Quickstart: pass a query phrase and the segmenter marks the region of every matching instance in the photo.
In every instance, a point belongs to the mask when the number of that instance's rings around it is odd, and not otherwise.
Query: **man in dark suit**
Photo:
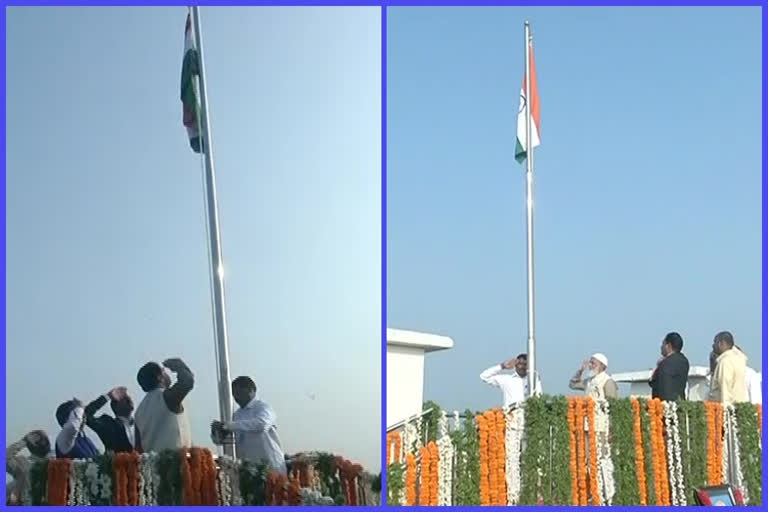
[[[139,432],[135,427],[132,415],[134,408],[133,403],[125,387],[117,387],[93,401],[85,409],[86,425],[96,432],[105,447],[105,451],[117,453],[122,452],[141,451]],[[96,412],[105,405],[108,400],[115,415],[114,418],[108,415],[95,416]]]
[[[658,365],[651,378],[649,384],[652,389],[652,397],[665,401],[673,401],[686,398],[687,381],[690,367],[687,359],[681,352],[683,345],[683,340],[679,333],[671,332],[665,336],[661,346],[662,357],[658,360]]]

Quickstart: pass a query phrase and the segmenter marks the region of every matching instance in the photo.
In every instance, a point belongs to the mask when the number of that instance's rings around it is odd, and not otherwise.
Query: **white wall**
[[[708,395],[709,386],[704,377],[696,376],[689,376],[688,383],[688,400],[695,401],[700,401],[705,399]],[[651,397],[651,389],[647,381],[631,382],[629,392],[630,396],[645,397]],[[621,392],[619,396],[623,396]]]
[[[386,397],[387,405],[387,426],[391,425],[421,412],[423,401],[424,367],[424,350],[420,348],[414,348],[387,344],[387,393]]]

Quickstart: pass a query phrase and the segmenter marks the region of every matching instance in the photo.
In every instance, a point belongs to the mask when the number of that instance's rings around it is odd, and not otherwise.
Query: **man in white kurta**
[[[482,381],[501,390],[503,397],[503,406],[506,408],[514,404],[519,404],[525,401],[528,396],[528,371],[527,354],[520,354],[517,358],[492,366],[481,373],[480,377]],[[534,391],[533,395],[540,395],[542,392],[541,382],[538,375],[535,375]],[[513,373],[502,373],[504,370],[515,368]]]
[[[265,463],[271,468],[282,473],[287,473],[285,457],[277,431],[276,421],[277,417],[272,407],[267,403],[256,398],[256,384],[248,377],[237,377],[232,384],[233,397],[240,407],[233,415],[233,421],[221,423],[215,420],[212,425],[213,431],[220,430],[234,433],[237,454],[238,458]]]

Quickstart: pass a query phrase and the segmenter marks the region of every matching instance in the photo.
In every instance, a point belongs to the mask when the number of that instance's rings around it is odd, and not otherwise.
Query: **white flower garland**
[[[68,482],[69,492],[67,498],[67,506],[75,506],[75,492],[73,492],[76,486],[76,471],[74,471],[74,467],[75,461],[73,461],[69,472]]]
[[[446,433],[438,439],[437,443],[439,456],[438,469],[438,506],[452,506],[452,491],[453,471],[454,449],[450,436]]]
[[[724,408],[724,412],[728,418],[725,422],[726,430],[726,446],[730,435],[733,445],[733,457],[735,478],[735,482],[730,482],[734,489],[741,489],[743,499],[745,506],[749,504],[748,490],[744,484],[744,476],[741,465],[739,438],[739,429],[734,406],[730,405]],[[724,449],[724,460],[726,453]]]
[[[522,408],[512,411],[505,411],[505,472],[507,492],[507,505],[517,505],[520,497],[521,483],[520,467],[522,446],[522,438],[524,427],[524,412]],[[509,414],[512,415],[510,419]]]
[[[447,416],[447,412],[443,410],[440,415],[438,422],[438,429],[437,438],[439,439],[443,437],[448,434]]]
[[[458,430],[461,426],[461,422],[460,415],[458,410],[454,410],[453,413],[453,419],[454,423],[453,430]]]
[[[329,497],[323,496],[319,491],[309,488],[300,488],[301,502],[301,506],[330,506],[334,505],[333,499]]]
[[[610,506],[616,491],[616,485],[614,475],[614,466],[611,454],[611,447],[608,441],[610,429],[610,419],[609,402],[605,400],[596,401],[595,418],[596,441],[598,471],[597,475],[599,496],[601,504]]]
[[[239,482],[239,465],[231,458],[227,456],[220,456],[218,459],[219,470],[217,474],[217,484],[219,499],[219,504],[223,506],[238,506],[242,505],[242,499]]]
[[[91,505],[89,489],[86,473],[89,461],[77,459],[72,461],[68,479],[68,487],[67,506],[87,506]]]
[[[423,445],[423,416],[418,416],[416,423],[416,434],[414,448],[413,452],[417,452]]]
[[[685,506],[687,503],[685,485],[683,474],[682,461],[682,452],[681,439],[679,427],[679,420],[677,412],[677,404],[674,402],[663,402],[663,413],[665,426],[667,449],[667,464],[672,506]]]
[[[139,466],[139,504],[145,506],[152,506],[157,505],[157,487],[160,481],[159,472],[157,468],[157,456],[153,453],[145,454],[140,455]]]
[[[407,422],[404,426],[402,437],[403,454],[411,453],[415,453],[417,450],[417,444],[419,436],[418,432],[418,428],[414,422]]]

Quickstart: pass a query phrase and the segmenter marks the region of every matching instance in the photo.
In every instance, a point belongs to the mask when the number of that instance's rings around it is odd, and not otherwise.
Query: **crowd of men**
[[[191,430],[184,401],[194,387],[194,374],[181,359],[171,358],[162,363],[148,362],[140,368],[137,374],[137,381],[145,395],[135,412],[134,404],[125,387],[116,387],[86,405],[76,398],[61,403],[55,411],[55,416],[60,427],[52,452],[50,440],[45,431],[37,430],[28,433],[20,440],[6,448],[6,470],[15,480],[7,485],[6,502],[10,505],[19,504],[27,484],[26,480],[29,468],[35,461],[49,457],[76,459],[88,459],[99,455],[99,451],[87,432],[86,427],[98,436],[107,452],[115,453],[136,451],[142,453],[159,452],[193,446]],[[215,444],[222,444],[233,437],[238,458],[263,462],[273,469],[286,473],[285,457],[277,431],[275,413],[271,406],[256,398],[257,387],[252,379],[246,376],[235,378],[231,385],[233,397],[239,407],[230,422],[213,421],[211,425],[211,438]],[[113,414],[96,415],[109,401]],[[28,458],[21,454],[25,448],[31,453]],[[167,370],[177,376],[174,384]]]
[[[723,331],[714,336],[709,361],[709,373],[707,377],[708,392],[704,395],[703,399],[729,404],[745,402],[762,403],[761,388],[761,374],[747,366],[748,359],[745,353],[734,341],[733,335],[727,331]],[[661,344],[661,354],[648,382],[652,397],[667,401],[685,400],[689,398],[688,382],[690,367],[688,359],[683,353],[683,338],[679,333],[671,332],[664,337]],[[479,375],[482,381],[501,390],[504,408],[524,402],[529,395],[527,354],[520,354],[517,358],[503,362],[485,370]],[[617,398],[620,390],[608,371],[608,359],[603,353],[595,353],[585,361],[569,381],[569,389],[584,391],[586,395],[596,399]],[[539,374],[535,374],[533,396],[543,393]],[[512,374],[503,372],[513,369]]]

